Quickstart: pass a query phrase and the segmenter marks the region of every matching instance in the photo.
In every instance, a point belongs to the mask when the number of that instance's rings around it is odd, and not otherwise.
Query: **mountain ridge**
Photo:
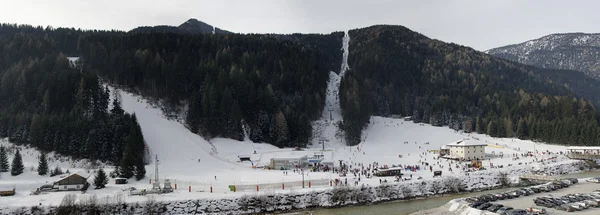
[[[224,30],[206,23],[194,18],[191,18],[183,23],[177,26],[162,25],[152,26],[141,26],[133,29],[128,32],[146,32],[144,33],[153,32],[159,32],[180,33],[188,33],[195,34],[200,33],[211,34],[226,34],[233,33],[226,30]]]
[[[573,33],[557,33],[526,41],[521,43],[504,46],[485,51],[485,53],[498,57],[525,64],[543,68],[576,70],[583,72],[589,76],[600,80],[600,33],[589,33],[575,32]]]

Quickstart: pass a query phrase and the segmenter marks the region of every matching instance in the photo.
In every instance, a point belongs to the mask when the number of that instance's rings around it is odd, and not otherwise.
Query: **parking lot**
[[[549,192],[543,192],[517,198],[511,199],[501,200],[497,201],[497,203],[512,207],[514,208],[525,209],[532,207],[540,207],[536,206],[533,200],[538,197],[548,196],[559,197],[570,194],[581,193],[589,193],[595,190],[600,189],[600,184],[592,183],[580,180],[580,182],[572,185],[570,187]],[[573,214],[582,215],[586,214],[593,215],[600,214],[600,208],[591,208],[582,210],[582,211],[569,212],[543,207],[547,210],[548,214]]]

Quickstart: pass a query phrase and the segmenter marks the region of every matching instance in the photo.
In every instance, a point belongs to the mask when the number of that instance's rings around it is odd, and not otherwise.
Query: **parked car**
[[[589,207],[597,207],[599,206],[599,202],[594,200],[585,200],[582,202],[586,203]]]
[[[501,204],[494,204],[486,209],[488,210],[486,211],[495,212],[499,209],[503,207],[503,205]]]
[[[530,212],[532,213],[541,214],[545,214],[547,213],[546,209],[542,208],[532,207],[534,208],[531,208]]]
[[[476,209],[483,210],[485,210],[494,204],[490,203],[486,202],[487,203],[484,203],[478,206]]]
[[[512,207],[508,207],[504,206],[506,207],[502,207],[496,211],[496,213],[501,215],[506,214],[506,211],[514,210],[513,209]]]
[[[494,196],[498,199],[500,200],[504,200],[506,197],[506,196],[500,193],[497,193],[492,195]]]
[[[471,204],[470,207],[475,208],[476,208],[483,204],[484,203],[486,202],[475,202]]]
[[[555,209],[564,211],[571,212],[576,211],[576,208],[575,208],[568,204],[562,204],[564,205],[557,206]]]
[[[572,203],[573,204],[579,205],[580,206],[584,209],[588,209],[589,207],[587,204],[581,201]]]
[[[569,180],[574,184],[578,183],[579,182],[577,178],[567,178],[567,180]]]
[[[536,193],[540,193],[541,191],[541,189],[537,187],[532,187],[528,188],[530,189],[534,192]]]
[[[508,212],[505,213],[508,215],[526,215],[529,213],[525,210],[521,209],[514,209],[516,210],[512,210]]]
[[[572,186],[573,182],[569,180],[565,179],[559,181],[570,186],[571,184]]]
[[[575,210],[579,211],[583,210],[583,207],[581,205],[574,203],[569,203],[569,205],[573,207],[574,209],[575,207]]]
[[[495,195],[491,194],[487,194],[483,196],[486,196],[484,197],[489,199],[489,201],[496,201],[498,199]]]
[[[541,191],[545,192],[549,192],[551,189],[547,186],[543,185],[538,187]]]

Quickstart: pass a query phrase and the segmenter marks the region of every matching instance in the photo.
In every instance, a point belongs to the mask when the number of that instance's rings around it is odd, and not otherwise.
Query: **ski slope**
[[[313,131],[313,137],[310,146],[316,148],[322,147],[324,143],[326,148],[339,147],[345,145],[345,143],[341,132],[337,125],[342,119],[339,96],[339,90],[342,77],[344,77],[345,73],[350,69],[348,64],[349,46],[350,37],[348,32],[346,31],[343,38],[342,49],[343,53],[341,66],[339,74],[332,71],[330,73],[326,92],[325,105],[323,110],[321,119],[320,119],[312,123]]]

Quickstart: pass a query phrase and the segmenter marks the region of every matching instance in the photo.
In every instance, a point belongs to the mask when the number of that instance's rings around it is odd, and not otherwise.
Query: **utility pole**
[[[302,188],[305,188],[304,174],[304,170],[302,169],[301,168],[302,178]]]
[[[159,160],[157,155],[155,155],[155,180],[153,184],[153,188],[151,188],[155,191],[159,191],[160,189],[159,177],[158,164]]]

